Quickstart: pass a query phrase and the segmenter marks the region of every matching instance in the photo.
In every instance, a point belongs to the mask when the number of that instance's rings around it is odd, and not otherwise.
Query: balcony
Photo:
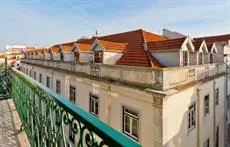
[[[113,81],[122,83],[128,85],[135,86],[141,88],[147,88],[159,90],[166,90],[177,87],[177,86],[190,83],[196,81],[202,80],[213,77],[213,76],[220,75],[226,72],[226,66],[224,63],[220,64],[216,63],[212,64],[197,65],[180,67],[155,68],[137,67],[130,66],[108,65],[102,64],[80,63],[69,62],[46,60],[24,59],[20,63],[28,64],[36,66],[47,67],[51,69],[55,69],[62,70],[64,72],[68,71],[76,73],[80,76],[85,76],[97,78],[101,80],[102,79],[113,82]]]
[[[70,127],[75,137],[75,142],[74,146],[79,146],[83,147],[88,146],[105,146],[140,147],[140,144],[117,131],[83,110],[63,97],[60,96],[54,92],[38,82],[18,71],[14,69],[0,69],[0,98],[2,103],[6,98],[12,98],[19,116],[22,123],[22,127],[25,131],[29,141],[31,147],[35,147],[39,146],[50,147],[56,146],[60,147],[65,146],[65,147],[69,145],[68,136],[65,132],[66,132],[66,127]],[[7,111],[2,113],[7,114]]]

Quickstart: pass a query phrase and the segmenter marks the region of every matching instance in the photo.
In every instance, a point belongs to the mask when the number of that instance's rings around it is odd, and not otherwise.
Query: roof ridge
[[[107,35],[102,36],[98,37],[98,39],[101,38],[111,36],[123,34],[134,32],[136,32],[141,30],[143,29],[135,29],[137,30],[127,31],[118,33]]]

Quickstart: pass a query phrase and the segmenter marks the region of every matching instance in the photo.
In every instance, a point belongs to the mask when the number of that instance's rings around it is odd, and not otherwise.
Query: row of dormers
[[[143,40],[139,40],[135,39],[135,35],[137,35],[137,31],[133,31],[136,32],[128,35],[131,37],[133,36],[133,42],[131,39],[127,39],[127,34],[125,37],[125,33],[112,35],[104,37],[94,38],[86,40],[74,42],[55,45],[47,49],[38,49],[31,51],[25,52],[26,58],[31,58],[51,60],[60,61],[71,61],[87,63],[99,63],[116,65],[130,65],[132,62],[131,66],[142,66],[148,65],[151,61],[153,66],[169,67],[172,66],[184,66],[206,64],[219,62],[223,62],[222,61],[223,54],[220,48],[217,49],[216,43],[208,41],[208,44],[205,39],[196,38],[184,37],[173,39],[162,38],[158,35],[156,40],[155,34],[148,34],[142,35],[149,37]],[[147,33],[142,30],[142,34]]]

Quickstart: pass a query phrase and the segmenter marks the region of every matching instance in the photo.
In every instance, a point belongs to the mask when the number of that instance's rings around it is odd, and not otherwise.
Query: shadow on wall
[[[165,135],[169,136],[169,135],[173,137],[169,137],[168,141],[162,146],[165,147],[196,147],[197,145],[197,141],[196,143],[197,137],[197,123],[195,127],[189,131],[188,130],[188,112],[190,104],[194,104],[195,101],[196,103],[196,110],[197,108],[197,102],[196,100],[197,96],[197,92],[195,87],[193,93],[190,97],[190,102],[187,101],[185,105],[185,102],[178,99],[176,105],[172,111],[175,111],[169,113],[179,114],[172,117],[170,118],[174,118],[170,120],[167,117],[168,121],[166,122],[167,124],[167,129],[168,127],[169,129],[164,131],[167,133],[163,135]],[[186,111],[179,111],[181,110],[180,108],[186,109]],[[174,135],[171,133],[175,132]],[[174,99],[179,97],[177,97],[177,95]],[[181,98],[186,98],[184,97],[180,97]],[[172,125],[171,123],[170,121],[172,121]],[[174,127],[172,128],[169,127]]]

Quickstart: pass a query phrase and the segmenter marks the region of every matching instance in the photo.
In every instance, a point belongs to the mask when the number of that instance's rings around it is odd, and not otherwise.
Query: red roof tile
[[[160,51],[158,50],[162,51],[167,50],[177,49],[181,48],[181,47],[184,42],[186,38],[187,37],[182,38],[172,39],[160,41],[154,42],[149,42],[147,43],[148,49],[151,52],[156,51]]]
[[[200,40],[205,40],[207,44],[210,43],[219,42],[226,41],[230,40],[230,34],[224,34],[226,35],[221,35],[213,36],[199,37],[193,39]]]
[[[89,51],[92,44],[81,43],[77,43],[78,48],[79,46],[80,51],[84,52],[88,52]]]
[[[195,40],[192,42],[195,48],[195,51],[199,51],[201,45],[203,41],[204,40],[200,41],[197,41]]]
[[[127,46],[127,43],[120,43],[108,41],[100,40],[98,40],[103,46],[105,49],[105,51],[116,51],[123,52]]]

